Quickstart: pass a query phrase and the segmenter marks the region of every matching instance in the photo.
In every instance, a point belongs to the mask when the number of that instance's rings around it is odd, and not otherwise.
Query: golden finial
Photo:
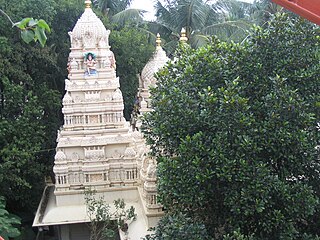
[[[87,8],[91,8],[91,4],[92,4],[91,0],[85,0],[85,7]]]
[[[161,34],[157,33],[156,45],[157,47],[161,47],[161,40],[160,35]]]
[[[182,28],[181,32],[180,41],[183,42],[187,42],[188,40],[187,35],[186,37],[186,32],[185,28]]]

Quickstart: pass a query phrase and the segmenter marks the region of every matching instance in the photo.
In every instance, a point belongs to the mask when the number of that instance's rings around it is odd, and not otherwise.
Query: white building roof
[[[37,227],[55,225],[73,224],[80,223],[90,222],[86,211],[86,207],[85,203],[74,204],[70,202],[61,206],[57,206],[56,197],[54,194],[54,186],[48,186],[44,191],[42,198],[33,223],[33,227]],[[132,206],[135,208],[135,212],[137,215],[137,219],[129,224],[129,233],[128,237],[132,240],[137,240],[146,235],[149,234],[146,219],[145,220],[144,206],[143,206],[139,196],[138,189],[132,188],[131,190],[123,191],[113,191],[98,193],[96,197],[103,196],[106,201],[111,207],[111,212],[114,211],[113,200],[120,198],[123,198],[128,208]],[[85,196],[77,194],[76,196],[82,198]]]

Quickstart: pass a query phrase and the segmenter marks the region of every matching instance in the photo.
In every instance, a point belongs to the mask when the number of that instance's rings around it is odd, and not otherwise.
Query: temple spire
[[[85,7],[87,8],[91,8],[91,4],[92,4],[91,0],[85,0]]]
[[[161,40],[160,35],[161,34],[157,33],[156,46],[157,47],[161,47]]]
[[[185,43],[186,41],[187,43],[188,39],[186,35],[186,29],[184,28],[182,28],[181,33],[180,41]]]

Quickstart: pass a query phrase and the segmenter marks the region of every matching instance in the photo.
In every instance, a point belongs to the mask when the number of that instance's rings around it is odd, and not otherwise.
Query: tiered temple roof
[[[73,31],[69,32],[71,44],[68,67],[69,71],[68,79],[65,80],[65,88],[66,92],[63,99],[64,125],[58,133],[57,144],[54,166],[55,184],[47,186],[41,201],[33,226],[65,225],[75,223],[89,222],[84,201],[85,189],[95,189],[99,194],[104,196],[107,202],[111,204],[114,199],[123,198],[128,206],[134,206],[138,215],[137,220],[129,226],[129,236],[133,239],[139,239],[143,237],[149,227],[154,226],[157,220],[162,214],[161,207],[157,202],[155,161],[148,156],[148,149],[140,132],[132,130],[129,123],[124,119],[123,112],[124,107],[122,94],[120,88],[119,79],[116,75],[115,57],[109,45],[109,37],[110,31],[105,28],[101,21],[90,8],[91,1],[87,0],[85,11],[75,25]],[[167,61],[165,54],[159,43],[154,56],[147,65],[142,73],[143,81],[142,91],[155,84],[153,76],[157,69]]]

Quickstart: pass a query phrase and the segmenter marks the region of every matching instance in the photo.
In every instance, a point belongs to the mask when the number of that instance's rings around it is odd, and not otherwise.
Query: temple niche
[[[65,94],[62,101],[63,105],[64,124],[58,132],[56,152],[54,160],[53,172],[55,176],[55,182],[47,185],[41,200],[34,222],[33,227],[45,228],[49,226],[54,226],[58,235],[58,239],[69,240],[88,239],[88,233],[85,223],[89,222],[84,201],[84,189],[94,189],[112,205],[113,200],[120,198],[124,200],[127,205],[135,208],[138,219],[129,225],[129,238],[135,240],[145,236],[149,228],[154,226],[163,213],[160,206],[157,202],[156,177],[156,161],[148,156],[149,149],[146,145],[141,132],[132,127],[125,119],[123,115],[124,106],[122,93],[120,89],[119,79],[116,75],[116,60],[109,44],[110,31],[105,28],[101,21],[90,8],[91,1],[85,0],[86,7],[84,12],[69,35],[71,44],[68,66],[69,75],[65,82]],[[157,85],[153,74],[169,60],[160,46],[160,37],[158,36],[156,50],[152,58],[143,69],[140,80],[138,110],[150,109],[150,100],[149,87]],[[79,238],[80,231],[83,238]]]

